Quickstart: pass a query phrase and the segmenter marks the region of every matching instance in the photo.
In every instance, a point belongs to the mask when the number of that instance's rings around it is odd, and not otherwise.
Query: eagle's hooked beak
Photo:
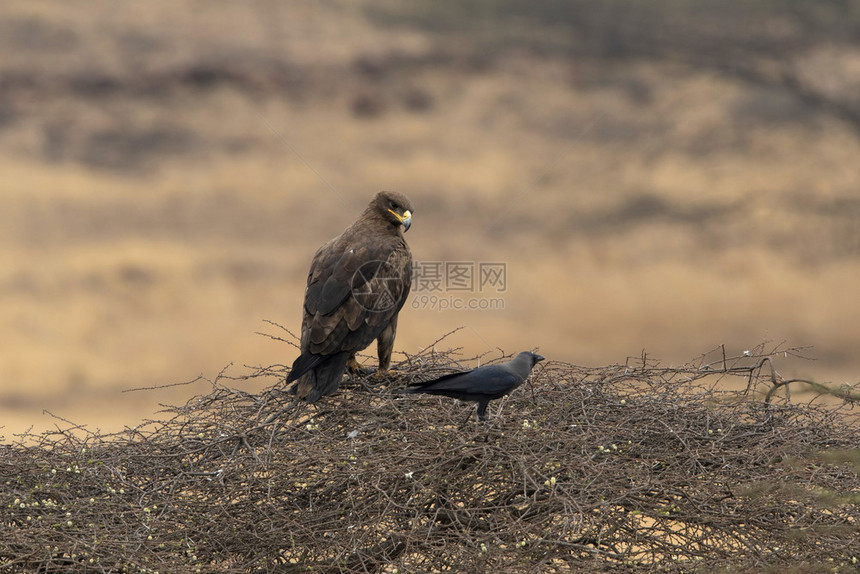
[[[404,228],[404,232],[409,230],[411,226],[412,214],[408,209],[401,215],[394,211],[390,209],[388,211],[394,215],[400,222]]]

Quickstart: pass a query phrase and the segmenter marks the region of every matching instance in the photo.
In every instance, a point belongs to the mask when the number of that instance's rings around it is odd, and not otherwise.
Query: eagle
[[[389,369],[397,325],[398,315],[409,294],[412,277],[412,257],[403,235],[411,226],[413,209],[409,200],[400,193],[383,191],[376,194],[364,212],[345,231],[322,246],[314,255],[308,275],[304,301],[300,347],[301,355],[294,361],[286,382],[298,381],[289,389],[308,404],[335,392],[345,371],[358,372],[360,368],[354,356],[377,340],[379,374]]]

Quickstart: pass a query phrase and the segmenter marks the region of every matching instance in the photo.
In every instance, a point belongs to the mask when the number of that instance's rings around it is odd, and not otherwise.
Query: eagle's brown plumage
[[[368,347],[375,338],[378,342],[379,367],[382,372],[389,367],[399,312],[406,300],[411,286],[412,258],[400,226],[407,230],[411,224],[412,207],[408,199],[400,193],[383,191],[377,194],[359,218],[340,235],[322,246],[314,256],[308,276],[301,333],[301,355],[294,361],[287,383],[299,379],[293,389],[301,399],[311,403],[336,391],[349,362],[355,363],[354,354]]]

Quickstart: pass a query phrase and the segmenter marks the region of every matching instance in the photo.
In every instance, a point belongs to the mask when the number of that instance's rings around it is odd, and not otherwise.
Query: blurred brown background
[[[620,362],[645,350],[667,364],[684,362],[723,343],[735,355],[766,341],[767,347],[809,346],[814,362],[787,359],[776,367],[785,374],[841,383],[858,381],[860,245],[860,3],[775,0],[756,3],[510,0],[383,2],[355,1],[151,2],[139,3],[8,0],[0,6],[0,306],[0,435],[54,424],[42,410],[109,431],[153,415],[159,402],[181,402],[205,384],[129,394],[122,390],[214,376],[230,362],[238,375],[246,365],[290,364],[295,349],[255,333],[283,334],[264,319],[298,331],[305,273],[315,248],[350,224],[378,189],[400,190],[412,197],[416,214],[407,238],[418,261],[505,262],[507,290],[416,293],[401,316],[397,350],[415,352],[458,326],[466,327],[442,344],[474,353],[538,349],[547,357],[589,366]],[[443,311],[431,309],[430,295],[463,302],[501,296],[504,309]]]

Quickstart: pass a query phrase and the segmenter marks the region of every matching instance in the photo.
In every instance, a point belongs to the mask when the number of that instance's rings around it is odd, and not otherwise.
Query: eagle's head
[[[396,192],[386,191],[380,191],[374,198],[372,204],[385,220],[395,225],[403,225],[404,231],[408,231],[411,226],[412,208],[410,201],[402,194]]]

